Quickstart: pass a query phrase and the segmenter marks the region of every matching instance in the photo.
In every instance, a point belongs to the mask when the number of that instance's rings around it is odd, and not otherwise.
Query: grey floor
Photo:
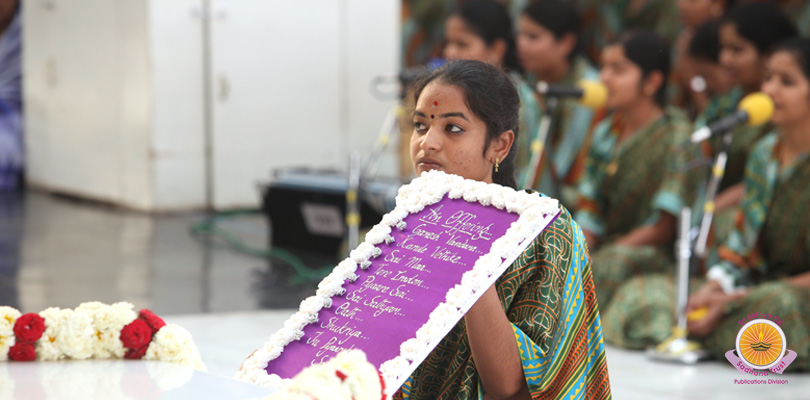
[[[47,194],[30,192],[23,195],[0,195],[0,305],[12,305],[24,312],[35,312],[51,306],[72,308],[85,301],[129,301],[139,308],[148,308],[191,331],[210,372],[230,377],[242,360],[276,330],[302,299],[314,292],[314,285],[300,278],[291,266],[296,261],[288,256],[267,260],[237,251],[222,238],[190,233],[192,226],[207,218],[203,212],[153,216]],[[620,399],[810,399],[810,374],[790,374],[780,377],[789,381],[786,385],[738,385],[733,380],[744,378],[725,361],[716,361],[687,366],[651,362],[641,353],[608,348],[608,363],[614,397]],[[260,214],[238,214],[221,220],[218,226],[245,249],[257,253],[266,250],[269,241],[267,225]],[[311,271],[331,263],[335,257],[295,253]]]

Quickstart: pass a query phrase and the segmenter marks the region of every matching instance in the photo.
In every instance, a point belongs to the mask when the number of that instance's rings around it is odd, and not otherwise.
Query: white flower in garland
[[[11,307],[5,306],[0,306],[0,361],[4,361],[8,359],[8,351],[15,343],[15,338],[13,332],[13,328],[16,321],[22,314],[17,310]]]
[[[143,358],[147,360],[159,360],[173,362],[196,369],[205,371],[205,367],[189,332],[183,328],[175,324],[167,324],[154,335],[147,351]]]
[[[57,341],[64,323],[72,315],[73,311],[69,309],[62,309],[55,307],[49,307],[38,314],[44,319],[46,328],[40,339],[36,342],[36,348],[37,358],[44,361],[52,361],[64,359],[65,355],[60,347],[60,345]]]
[[[56,333],[56,342],[63,353],[68,357],[75,359],[85,359],[89,358],[93,355],[94,349],[93,344],[95,331],[93,325],[93,318],[86,311],[81,310],[74,311],[66,318],[62,320],[60,328]]]
[[[84,312],[93,317],[93,324],[98,342],[93,346],[93,357],[98,358],[120,358],[124,356],[126,350],[120,340],[120,333],[123,327],[135,320],[138,316],[132,304],[124,302],[115,303],[111,305],[107,305],[99,302],[90,302],[81,304],[76,309],[77,311]]]

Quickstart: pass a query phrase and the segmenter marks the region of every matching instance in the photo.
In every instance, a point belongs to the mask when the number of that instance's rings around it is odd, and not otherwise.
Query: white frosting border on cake
[[[331,306],[333,296],[345,294],[344,282],[357,280],[356,268],[368,268],[371,259],[379,255],[381,251],[376,245],[391,240],[392,229],[404,229],[404,218],[440,201],[447,194],[450,199],[462,199],[518,214],[519,218],[493,243],[489,253],[480,257],[471,270],[463,274],[461,282],[448,291],[445,302],[439,304],[430,315],[428,320],[416,333],[416,337],[401,343],[400,355],[380,365],[380,372],[385,380],[388,395],[395,393],[416,367],[420,364],[472,306],[485,290],[489,288],[537,236],[550,224],[560,211],[557,200],[511,189],[503,186],[465,179],[436,170],[427,172],[400,188],[396,200],[396,207],[365,235],[365,241],[350,253],[349,257],[338,264],[329,275],[320,282],[316,294],[302,301],[298,311],[289,318],[281,329],[273,334],[268,341],[244,362],[241,370],[236,373],[235,378],[271,388],[280,388],[291,381],[265,371],[267,364],[280,355],[286,345],[303,337],[303,328],[317,321],[317,314],[322,308]]]

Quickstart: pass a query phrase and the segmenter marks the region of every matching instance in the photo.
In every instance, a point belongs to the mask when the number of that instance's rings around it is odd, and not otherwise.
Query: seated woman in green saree
[[[546,114],[546,99],[535,91],[535,85],[540,80],[552,85],[573,86],[582,80],[598,80],[598,72],[582,54],[580,32],[580,17],[573,2],[553,0],[532,1],[523,11],[517,22],[518,31],[517,44],[520,61],[527,73],[525,83],[519,86],[520,93],[529,92],[524,97],[534,102],[538,114],[534,126],[521,126],[521,133],[516,142],[517,151],[516,160],[519,188],[534,189],[559,200],[568,208],[574,207],[577,200],[577,186],[582,176],[593,125],[604,114],[603,110],[595,111],[579,103],[578,99],[563,98],[552,112],[548,136],[544,145],[546,149],[532,144],[539,140],[538,128],[542,119],[550,117]],[[531,162],[536,153],[539,158],[537,166]]]
[[[673,241],[675,234],[675,217],[689,200],[688,192],[690,175],[680,170],[687,163],[686,145],[690,124],[683,112],[665,106],[665,78],[669,72],[670,52],[667,42],[650,31],[634,31],[623,35],[618,42],[605,48],[602,60],[601,78],[608,88],[608,106],[613,111],[596,128],[585,175],[581,184],[579,206],[575,218],[582,227],[592,252],[594,280],[600,304],[607,308],[618,286],[635,275],[674,269]]]
[[[719,252],[721,261],[709,269],[706,283],[690,296],[688,310],[707,309],[706,317],[688,322],[689,333],[701,339],[705,347],[714,355],[722,359],[724,353],[734,347],[736,337],[741,327],[738,321],[753,313],[771,314],[783,320],[781,327],[788,339],[787,347],[797,353],[797,358],[787,371],[810,370],[810,234],[810,214],[806,211],[810,200],[810,126],[810,39],[796,38],[785,42],[776,48],[768,63],[768,77],[763,85],[763,91],[772,97],[776,106],[772,120],[777,129],[758,141],[746,165],[745,192],[735,228]],[[621,305],[622,322],[605,328],[605,337],[614,343],[640,348],[660,342],[668,336],[674,323],[674,278],[671,274],[652,277],[644,282],[631,281],[617,293],[614,305]],[[611,308],[606,311],[606,319],[620,320]],[[654,319],[641,320],[647,315],[656,315]]]
[[[717,97],[706,111],[696,118],[694,130],[701,128],[736,111],[738,102],[746,95],[759,91],[765,78],[765,63],[773,46],[786,39],[796,35],[796,31],[787,15],[775,5],[764,2],[745,2],[731,9],[719,22],[716,39],[720,45],[717,60],[734,87],[726,93]],[[728,235],[733,229],[733,221],[744,191],[742,182],[746,163],[755,143],[774,128],[769,124],[755,127],[744,125],[736,127],[732,132],[723,179],[720,183],[717,196],[714,200],[715,214],[709,241],[711,251],[708,259],[710,263],[716,262],[716,248],[725,241]],[[711,159],[717,156],[722,144],[722,136],[718,135],[701,143],[704,157]],[[697,206],[702,209],[705,198],[702,188],[699,189]],[[711,171],[707,168],[704,175],[708,178]]]
[[[568,398],[575,394],[590,399],[611,398],[599,317],[588,256],[580,228],[563,207],[562,212],[555,222],[541,234],[470,310],[433,351],[395,395],[396,399],[523,399]],[[497,68],[478,61],[453,61],[417,81],[414,91],[415,106],[411,144],[412,162],[417,173],[436,169],[471,179],[515,187],[513,143],[517,134],[519,96],[509,76]]]

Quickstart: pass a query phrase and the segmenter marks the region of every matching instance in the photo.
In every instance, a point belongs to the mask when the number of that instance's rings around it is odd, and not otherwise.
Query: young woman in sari
[[[734,347],[736,337],[741,327],[738,321],[753,313],[771,314],[782,320],[781,327],[788,339],[787,347],[799,355],[788,371],[810,370],[810,216],[806,211],[810,200],[810,100],[810,38],[793,38],[778,46],[768,61],[767,77],[761,89],[774,99],[775,109],[772,121],[776,129],[757,142],[746,166],[744,195],[736,226],[720,251],[721,260],[709,269],[707,282],[692,294],[688,303],[688,311],[707,308],[706,317],[688,322],[689,333],[701,339],[705,347],[715,356],[722,359],[723,354]],[[631,281],[617,293],[613,306],[622,305],[624,317],[620,323],[605,327],[605,338],[614,344],[639,348],[658,343],[667,338],[674,323],[674,280],[672,274],[653,277],[644,281]],[[613,319],[613,308],[607,308],[605,319]]]
[[[736,111],[736,103],[746,95],[760,90],[765,74],[765,63],[771,47],[780,42],[797,34],[790,19],[775,5],[763,2],[745,2],[731,9],[721,20],[719,31],[719,39],[721,46],[719,58],[720,63],[735,86],[726,96],[720,108],[708,110],[696,119],[695,130]],[[761,127],[740,126],[734,129],[725,170],[715,202],[715,219],[710,240],[714,246],[723,243],[732,228],[734,215],[742,197],[744,189],[742,183],[746,162],[755,142],[773,128],[767,124]],[[720,149],[722,137],[717,136],[703,143],[704,157],[713,158]],[[716,254],[713,250],[708,263],[716,261]]]
[[[681,170],[688,158],[684,145],[691,127],[683,112],[665,106],[665,81],[669,72],[670,52],[666,41],[650,31],[634,31],[625,34],[603,51],[601,77],[608,88],[608,106],[613,112],[596,127],[585,176],[580,185],[580,201],[576,219],[581,225],[592,251],[594,279],[600,304],[608,306],[617,287],[634,275],[672,269],[674,265],[672,245],[675,234],[675,219],[683,205],[690,201],[688,175]]]
[[[597,306],[591,275],[590,264],[581,230],[563,207],[557,220],[538,237],[438,345],[394,397],[398,399],[493,399],[566,398],[582,390],[589,399],[611,398]],[[471,179],[515,187],[513,143],[517,135],[519,96],[510,78],[500,70],[487,64],[474,61],[454,61],[422,78],[415,86],[411,155],[416,173],[436,169]],[[563,313],[572,306],[573,314]]]
[[[556,85],[573,86],[583,79],[598,80],[598,72],[581,54],[581,47],[579,34],[580,18],[572,2],[557,0],[538,0],[533,2],[523,11],[518,22],[518,37],[517,42],[519,59],[527,74],[528,90],[534,95],[534,86],[539,80]],[[528,130],[522,129],[517,144],[518,185],[523,188],[535,189],[551,197],[557,198],[567,207],[573,209],[577,199],[577,185],[582,175],[595,112],[579,104],[576,99],[561,99],[551,117],[551,126],[539,166],[529,165],[534,152],[540,150],[532,145],[538,134],[537,125]],[[538,95],[539,104],[545,108],[546,100]],[[535,176],[535,180],[529,181],[531,175]]]

